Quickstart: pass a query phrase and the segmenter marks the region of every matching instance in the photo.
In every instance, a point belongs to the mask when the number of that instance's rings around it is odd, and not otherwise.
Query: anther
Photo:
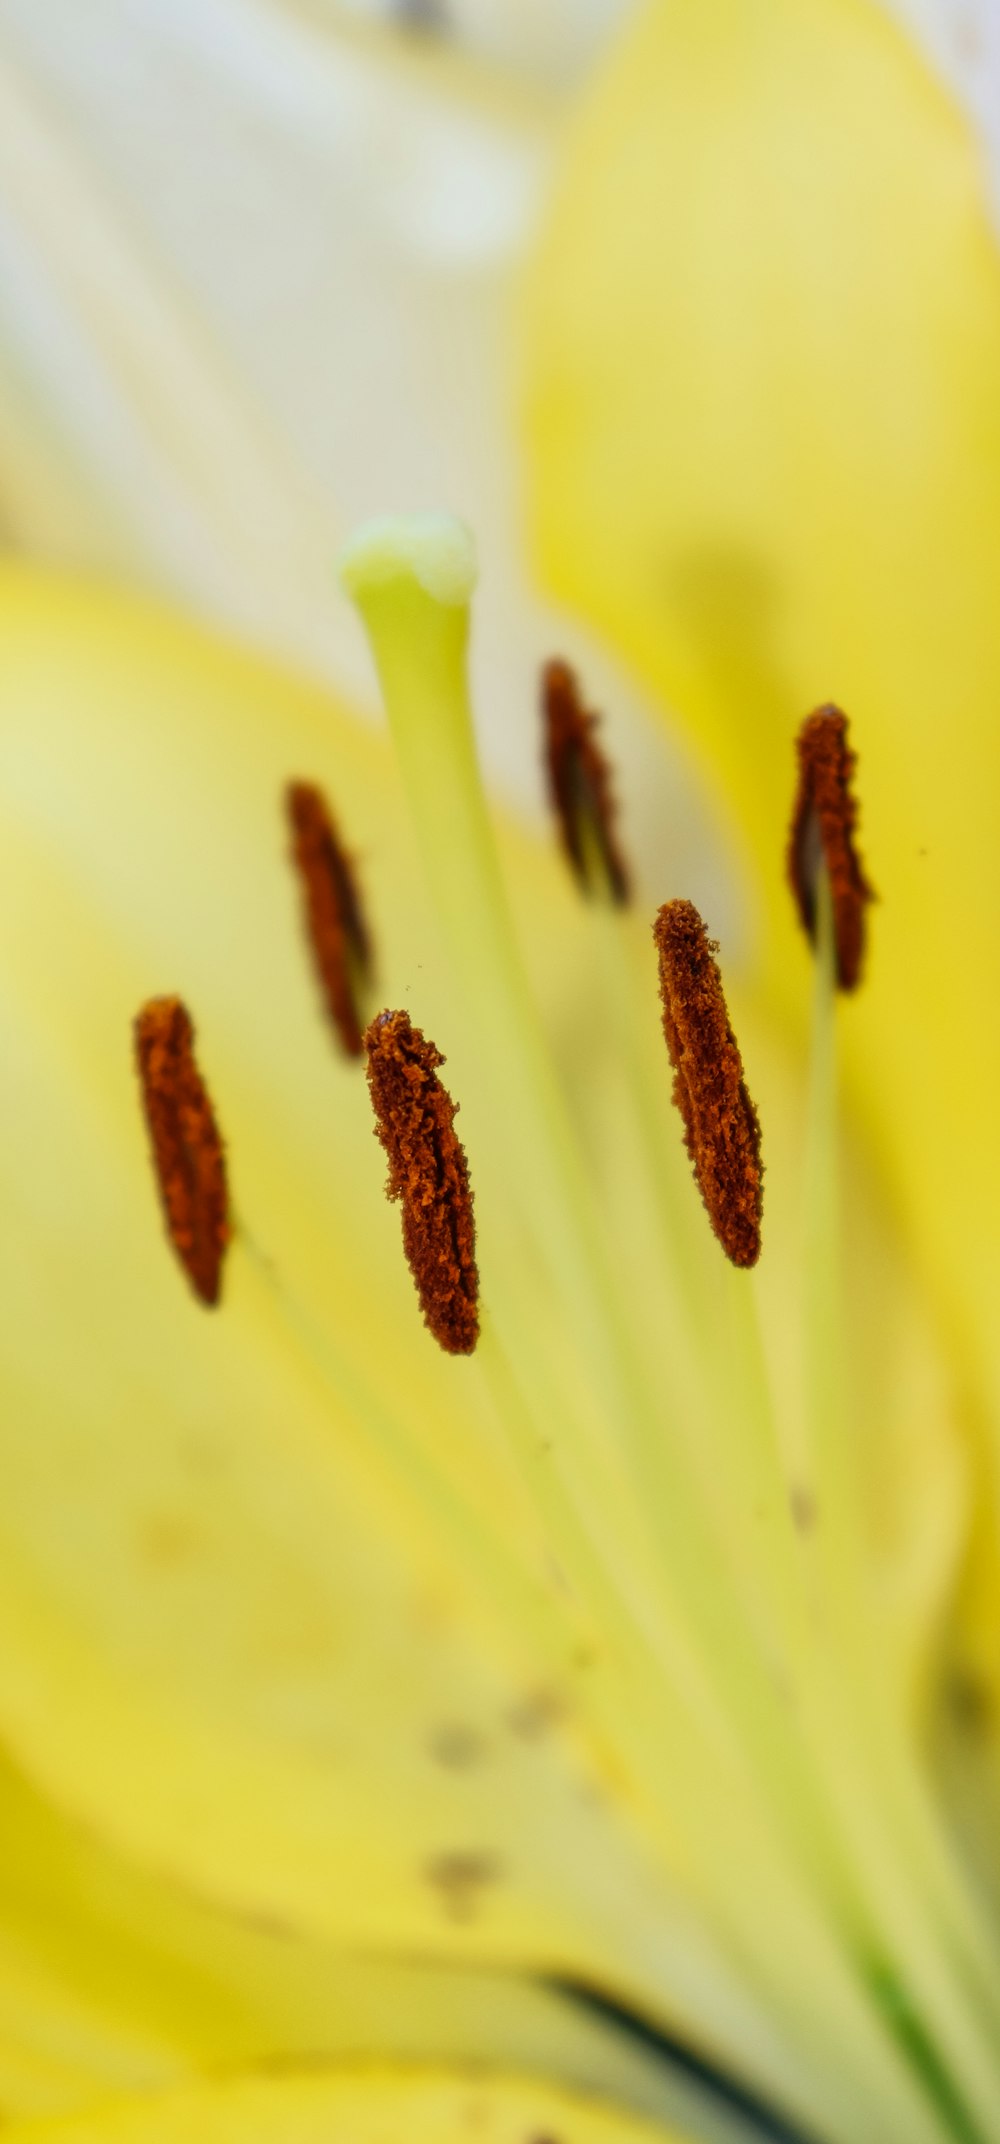
[[[222,1143],[212,1106],[195,1061],[193,1025],[183,1002],[174,996],[148,1000],[134,1022],[136,1059],[154,1166],[168,1236],[197,1296],[210,1307],[219,1301],[223,1257],[230,1235],[226,1173]]]
[[[865,943],[865,909],[874,896],[853,842],[858,810],[850,787],[856,759],[848,744],[848,718],[834,705],[818,708],[802,724],[797,741],[799,777],[787,854],[788,877],[805,931],[815,946],[817,931],[817,881],[820,868],[825,865],[831,890],[838,987],[853,991],[860,979]]]
[[[289,783],[284,796],[292,838],[292,857],[301,882],[305,928],[327,1011],[347,1055],[360,1056],[364,1047],[358,999],[372,977],[372,950],[353,867],[341,843],[330,811],[320,788],[301,780]]]
[[[664,1033],[674,1071],[673,1097],[684,1122],[685,1142],[712,1227],[730,1261],[738,1267],[752,1267],[759,1257],[763,1175],[758,1116],[746,1088],[740,1054],[730,1025],[715,951],[697,909],[687,900],[674,900],[661,907],[653,929],[658,955]]]
[[[401,1011],[384,1011],[370,1025],[364,1038],[368,1056],[367,1072],[378,1136],[388,1159],[387,1196],[401,1202],[404,1249],[417,1289],[425,1322],[445,1352],[471,1354],[478,1338],[478,1274],[476,1266],[472,1196],[465,1153],[452,1125],[457,1108],[436,1074],[445,1059]]]
[[[624,906],[630,895],[630,876],[616,833],[616,809],[609,762],[596,739],[598,717],[584,708],[574,671],[562,660],[552,660],[543,666],[541,685],[545,761],[550,797],[558,822],[564,852],[584,893],[609,896],[614,903]]]

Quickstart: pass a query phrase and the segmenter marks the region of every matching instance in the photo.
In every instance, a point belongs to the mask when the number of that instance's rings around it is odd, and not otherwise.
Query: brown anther
[[[631,878],[616,834],[616,808],[609,762],[595,739],[599,718],[583,706],[575,673],[565,662],[553,659],[543,666],[541,695],[544,730],[544,754],[550,797],[558,822],[564,852],[584,893],[608,895],[619,906],[628,902]]]
[[[860,979],[865,943],[865,908],[874,897],[853,842],[858,809],[850,788],[856,757],[847,743],[848,719],[835,705],[818,708],[803,722],[797,740],[799,775],[787,855],[788,877],[805,931],[815,946],[817,931],[817,880],[820,867],[825,864],[831,889],[838,987],[853,991]]]
[[[404,1249],[417,1289],[426,1324],[445,1352],[471,1354],[478,1338],[478,1288],[472,1199],[465,1153],[452,1125],[457,1108],[436,1074],[445,1059],[401,1011],[384,1011],[373,1020],[364,1037],[368,1057],[367,1072],[378,1136],[388,1159],[387,1197],[401,1201]]]
[[[341,843],[326,800],[318,786],[302,781],[289,782],[284,796],[292,838],[292,855],[302,886],[305,926],[326,1008],[346,1054],[359,1057],[363,1050],[363,1034],[357,999],[372,977],[372,950],[353,867]]]
[[[674,900],[661,907],[653,929],[658,955],[664,1033],[674,1071],[673,1097],[684,1122],[685,1142],[712,1227],[730,1261],[738,1267],[752,1267],[759,1257],[763,1174],[758,1116],[746,1088],[740,1054],[730,1025],[714,945],[696,908],[687,900]]]
[[[226,1174],[223,1148],[212,1106],[195,1061],[193,1024],[183,1002],[174,996],[148,1000],[134,1021],[136,1058],[152,1155],[167,1232],[196,1294],[208,1307],[219,1301],[223,1257],[230,1235]]]

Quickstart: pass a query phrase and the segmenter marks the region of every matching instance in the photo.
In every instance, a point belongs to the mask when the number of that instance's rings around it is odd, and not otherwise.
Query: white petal
[[[331,559],[351,527],[374,512],[448,506],[475,526],[484,568],[473,661],[490,770],[523,799],[538,795],[534,683],[539,659],[556,650],[582,663],[590,692],[618,713],[635,850],[657,863],[669,810],[675,862],[687,884],[727,882],[707,814],[682,768],[651,774],[639,698],[580,631],[536,601],[522,554],[509,317],[518,268],[550,170],[559,106],[536,91],[499,84],[422,40],[347,28],[334,8],[267,5],[265,0],[94,0],[84,14],[69,0],[0,0],[0,527],[34,554],[83,564],[163,588],[375,703],[368,663],[354,619],[332,591]],[[557,44],[576,12],[540,7]]]
[[[346,0],[352,13],[378,21],[407,20],[434,28],[471,51],[536,80],[572,84],[599,58],[603,44],[634,0]],[[332,18],[337,0],[324,0]]]
[[[994,217],[1000,219],[1000,16],[993,0],[884,0],[884,4],[909,29],[943,79],[949,83],[980,136],[989,170]]]

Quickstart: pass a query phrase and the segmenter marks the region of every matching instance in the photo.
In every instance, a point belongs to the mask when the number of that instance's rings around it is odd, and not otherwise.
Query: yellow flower
[[[641,15],[583,120],[533,305],[534,433],[542,554],[561,594],[583,605],[653,690],[682,704],[756,854],[765,956],[722,962],[766,1143],[767,1198],[760,1284],[724,1265],[686,1175],[658,1021],[649,915],[583,907],[554,853],[505,827],[498,857],[476,770],[463,665],[473,561],[462,529],[444,519],[385,525],[355,542],[345,568],[370,632],[400,764],[316,692],[145,607],[13,567],[0,580],[0,968],[4,1022],[0,1727],[10,1752],[0,1876],[11,1903],[0,1985],[5,2105],[66,2139],[406,2137],[589,2140],[806,2136],[838,2144],[987,2144],[1000,2133],[997,1934],[969,1844],[996,1876],[983,1810],[997,1583],[966,1555],[983,1466],[962,1384],[989,1401],[988,1241],[946,1166],[963,1140],[985,1174],[981,1119],[954,1102],[955,1039],[988,1066],[979,995],[991,928],[980,691],[991,670],[993,248],[969,223],[967,154],[935,92],[859,3],[709,0]],[[300,933],[280,807],[290,778],[323,784],[357,860],[376,931],[380,999],[406,1008],[444,1050],[475,1190],[484,1329],[468,1361],[438,1355],[418,1319],[359,1074],[326,1031]],[[831,946],[822,889],[809,1095],[800,1031],[807,967],[777,895],[796,720],[831,687],[851,704],[863,750],[864,835],[881,895],[869,986],[850,1024],[850,1113],[837,1130]],[[174,991],[186,999],[226,1143],[235,1212],[220,1307],[202,1311],[161,1239],[128,1037],[140,1004]],[[963,760],[940,767],[938,700],[951,677]],[[9,153],[44,163],[52,140],[23,111]],[[253,554],[252,484],[224,521]],[[828,306],[845,228],[850,299]],[[872,1165],[872,1127],[894,1159],[888,1187]],[[665,853],[651,903],[681,890]],[[950,1154],[925,1136],[951,1106]],[[842,1314],[837,1202],[848,1248]],[[775,605],[762,656],[761,590]]]
[[[991,2057],[958,1991],[982,1966],[983,1930],[919,1794],[903,1668],[922,1647],[953,1533],[947,1427],[927,1427],[941,1496],[930,1557],[925,1527],[873,1561],[890,1613],[865,1668],[843,1571],[817,1561],[834,1665],[807,1614],[782,1470],[811,1466],[806,1452],[779,1457],[746,1291],[707,1234],[672,1139],[645,919],[583,913],[554,856],[509,839],[504,857],[548,1038],[540,1032],[509,930],[470,749],[462,669],[469,564],[461,539],[433,526],[357,552],[353,575],[375,639],[410,803],[445,938],[419,897],[420,868],[379,739],[336,719],[325,700],[146,611],[10,570],[3,601],[5,1122],[15,1128],[6,1183],[1,1719],[15,1755],[57,1803],[143,1863],[227,1908],[383,1956],[455,1956],[591,1988],[665,2027],[749,2092],[831,2136],[948,2134],[936,2104],[936,2063],[982,2101]],[[486,1326],[469,1364],[438,1356],[419,1324],[387,1211],[357,1064],[336,1057],[301,956],[279,810],[289,770],[327,783],[364,866],[387,1000],[408,1003],[446,1047],[476,1188]],[[130,1017],[152,991],[184,990],[228,1144],[237,1222],[219,1311],[199,1312],[160,1241],[127,1042]],[[793,1190],[775,1136],[773,1282],[786,1291],[797,1238],[781,1213]],[[752,1028],[755,1086],[777,1128],[788,1071]],[[893,1270],[872,1282],[871,1317],[907,1304]],[[857,1420],[884,1464],[886,1444],[868,1395]],[[787,1342],[787,1294],[771,1337]]]

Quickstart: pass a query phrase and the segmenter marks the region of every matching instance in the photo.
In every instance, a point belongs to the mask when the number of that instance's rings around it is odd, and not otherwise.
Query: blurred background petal
[[[357,622],[331,592],[331,560],[347,529],[374,510],[431,503],[456,509],[476,528],[484,571],[474,654],[477,707],[492,777],[532,810],[540,805],[534,699],[538,660],[555,649],[582,664],[591,696],[613,710],[613,737],[638,863],[655,861],[667,823],[692,892],[731,883],[712,816],[683,757],[647,765],[644,700],[586,630],[543,603],[531,586],[524,555],[514,356],[518,275],[540,216],[571,95],[622,5],[486,6],[422,29],[378,8],[280,0],[217,0],[166,6],[159,0],[95,0],[85,15],[62,0],[0,0],[0,532],[18,549],[155,587],[322,675],[373,710],[377,699]],[[736,902],[719,891],[735,929]]]

